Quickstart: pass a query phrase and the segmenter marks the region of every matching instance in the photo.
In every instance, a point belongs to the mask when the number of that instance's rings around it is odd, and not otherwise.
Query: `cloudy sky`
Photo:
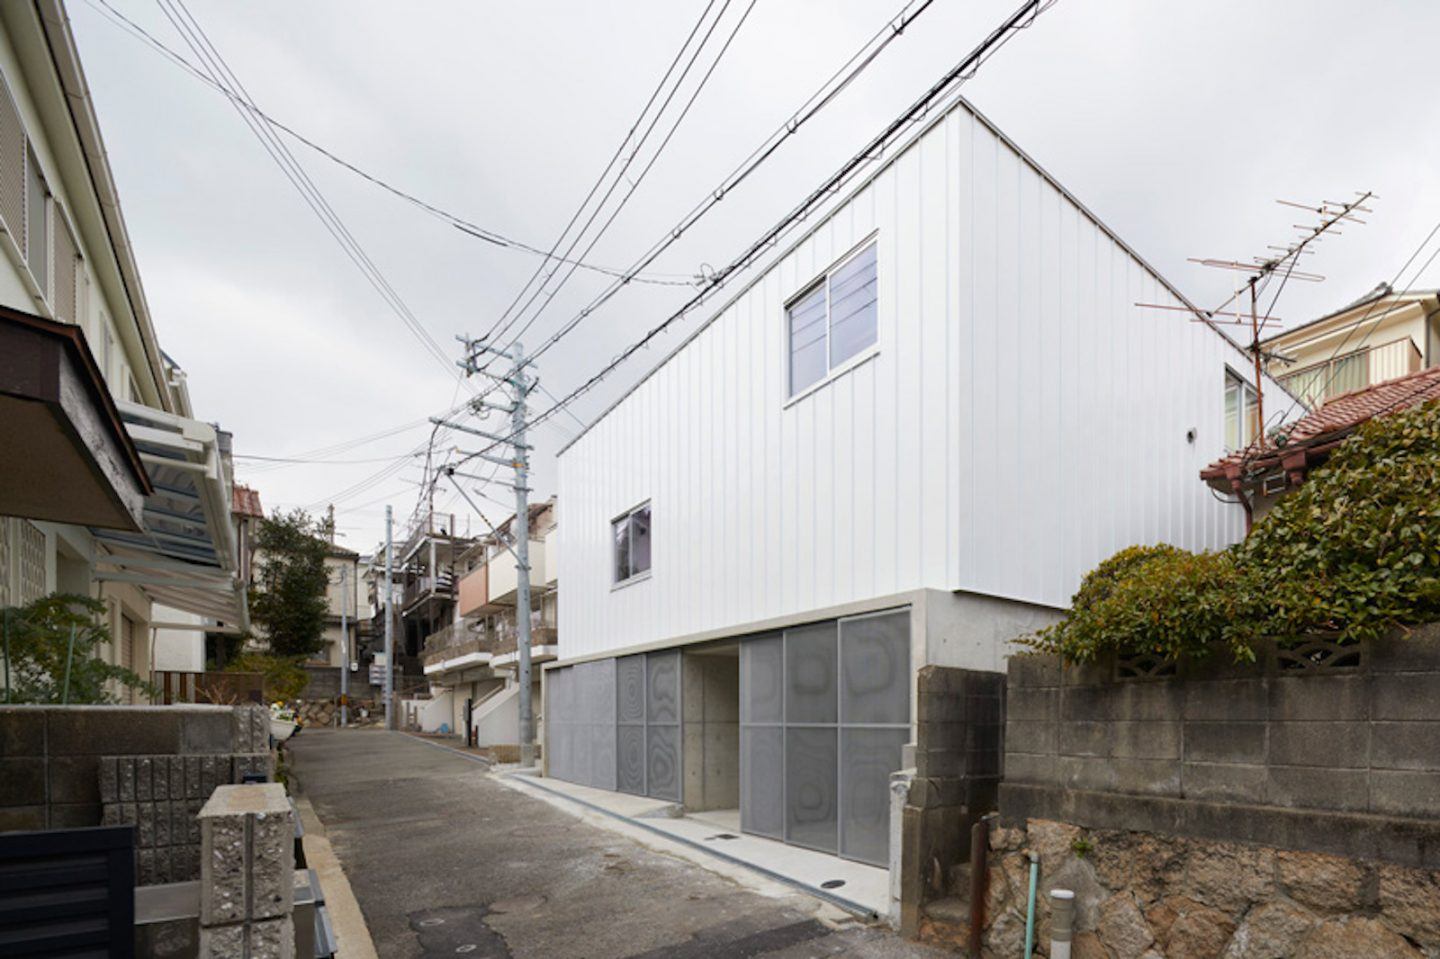
[[[1324,284],[1290,284],[1275,312],[1292,324],[1339,306],[1394,275],[1440,218],[1440,110],[1423,52],[1403,39],[1440,35],[1440,5],[1426,2],[1062,0],[999,53],[964,90],[970,99],[1180,289],[1203,306],[1225,299],[1234,276],[1187,263],[1188,256],[1247,257],[1290,238],[1305,215],[1274,200],[1342,200],[1363,189],[1379,194],[1369,224],[1328,240],[1306,266],[1328,276]],[[267,508],[334,504],[345,543],[366,552],[380,536],[387,501],[403,523],[416,503],[427,418],[466,394],[363,276],[222,96],[107,18],[100,0],[69,0],[71,14],[162,345],[187,371],[197,414],[234,432],[239,454],[331,462],[238,461],[239,478],[258,487]],[[235,4],[190,0],[190,10],[261,110],[354,165],[473,224],[547,248],[576,209],[705,8],[705,0],[600,3],[392,2],[260,0]],[[900,0],[756,0],[683,124],[587,259],[625,268],[714,186],[900,8]],[[651,268],[663,280],[727,262],[952,65],[1015,6],[1012,0],[936,0],[860,79]],[[479,334],[496,321],[537,266],[537,257],[477,240],[291,140],[295,155],[349,230],[436,343],[454,354],[457,333]],[[563,395],[687,297],[685,287],[654,284],[627,288],[544,357],[540,375],[550,393]],[[536,457],[538,493],[553,492],[553,451],[682,337],[687,325],[539,430]],[[548,335],[604,287],[606,277],[581,271],[557,294],[526,339]],[[188,59],[191,49],[157,5],[148,0],[107,1]],[[712,52],[744,15],[750,0],[732,0],[714,34]],[[436,506],[465,512],[455,492],[442,485]],[[1431,267],[1417,285],[1440,286],[1440,268]],[[504,508],[481,502],[494,520]]]

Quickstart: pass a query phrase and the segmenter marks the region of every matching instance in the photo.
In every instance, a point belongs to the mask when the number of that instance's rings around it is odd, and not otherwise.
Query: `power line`
[[[452,374],[454,370],[450,360],[349,230],[289,149],[268,124],[258,118],[259,111],[244,86],[181,0],[157,0],[163,11],[216,84],[230,91],[227,98],[266,151],[348,256],[406,327],[429,353]]]
[[[853,83],[891,43],[900,37],[911,24],[929,8],[933,0],[924,0],[918,4],[911,0],[890,18],[796,110],[794,114],[768,137],[726,177],[639,258],[631,267],[627,276],[635,275],[649,265],[748,178],[787,141]],[[607,287],[574,317],[561,326],[534,355],[545,352],[587,317],[619,292],[627,283],[623,277]],[[1036,5],[1036,16],[1056,0]],[[713,273],[707,280],[713,287],[717,278]]]
[[[625,168],[621,170],[605,195],[578,232],[566,251],[567,256],[572,255],[587,231],[599,215],[622,178],[630,182],[628,189],[576,258],[583,259],[591,253],[610,228],[671,141],[727,52],[756,5],[756,0],[751,0],[747,6],[658,146],[635,178],[631,180],[624,176]],[[545,299],[510,339],[505,349],[512,347],[536,321],[576,271],[572,267],[552,288],[546,289],[547,278],[498,334],[503,336],[535,302],[544,293]],[[698,59],[701,51],[698,47],[695,55],[656,114],[626,165],[639,154],[641,145],[658,124],[661,115],[683,83],[685,75]],[[725,12],[723,8],[705,36],[706,42]]]
[[[506,320],[529,288],[542,273],[598,191],[604,183],[619,160],[652,106],[669,81],[680,61],[705,22],[715,0],[709,0],[693,27],[633,123],[601,172],[543,259],[490,329],[481,339],[489,340]],[[637,152],[641,144],[636,145]]]
[[[547,252],[525,242],[484,227],[417,196],[364,169],[256,107],[254,111],[259,118],[330,161],[468,235],[502,248],[512,249],[544,257]],[[88,4],[108,21],[143,42],[181,68],[223,95],[231,98],[235,95],[106,0],[85,0]],[[693,277],[683,274],[647,274],[635,280],[639,283],[667,286],[688,286],[694,283]],[[583,262],[562,260],[579,268],[613,276],[621,275],[621,270]]]
[[[677,310],[551,407],[530,420],[527,425],[534,425],[544,421],[591,389],[633,355],[649,344],[706,299],[735,273],[749,266],[780,239],[790,228],[807,217],[814,209],[851,179],[865,163],[878,157],[895,137],[928,109],[936,99],[953,92],[968,79],[1019,30],[1027,28],[1058,0],[1026,0],[976,47],[816,189],[728,265],[711,276],[704,287]],[[558,341],[563,331],[530,356],[532,361]],[[587,314],[582,312],[571,324],[570,328]]]

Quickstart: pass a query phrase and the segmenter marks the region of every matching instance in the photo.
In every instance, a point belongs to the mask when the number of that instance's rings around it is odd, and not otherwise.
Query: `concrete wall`
[[[1053,819],[1085,826],[1153,830],[1393,861],[1426,869],[1440,865],[1440,628],[1430,625],[1409,635],[1362,646],[1358,665],[1288,670],[1273,649],[1260,666],[1234,667],[1213,663],[1170,678],[1115,682],[1105,667],[1064,668],[1050,657],[1024,656],[1010,660],[1001,814],[1008,820]]]
[[[903,809],[900,893],[902,931],[910,934],[918,929],[920,908],[924,902],[956,892],[950,881],[956,867],[969,861],[971,827],[981,816],[995,809],[1000,778],[1005,689],[1004,674],[926,665],[917,673],[917,720],[913,775]]]
[[[683,714],[683,803],[688,811],[740,809],[739,648],[735,646],[726,651],[687,652],[682,656],[683,688],[681,699]]]

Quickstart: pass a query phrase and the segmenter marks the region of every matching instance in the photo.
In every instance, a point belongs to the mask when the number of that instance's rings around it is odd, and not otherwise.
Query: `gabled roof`
[[[1432,399],[1440,399],[1440,367],[1432,367],[1406,376],[1342,394],[1333,398],[1295,423],[1287,432],[1284,445],[1260,447],[1256,444],[1218,460],[1201,471],[1201,478],[1215,488],[1230,492],[1249,478],[1261,475],[1282,467],[1288,470],[1302,469],[1313,464],[1317,454],[1324,454],[1370,419],[1409,408]]]
[[[1291,328],[1263,338],[1262,343],[1271,344],[1358,310],[1363,307],[1369,307],[1356,321],[1370,318],[1374,310],[1374,305],[1385,299],[1393,299],[1395,304],[1378,314],[1377,319],[1382,318],[1398,308],[1397,304],[1408,304],[1435,298],[1438,291],[1434,289],[1394,291],[1390,284],[1382,282],[1362,297],[1340,308]]]

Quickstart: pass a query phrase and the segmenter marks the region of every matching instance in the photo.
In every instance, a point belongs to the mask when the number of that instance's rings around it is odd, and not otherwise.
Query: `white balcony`
[[[515,605],[518,582],[514,559],[508,551],[501,551],[491,558],[488,564],[488,603],[496,605]],[[547,551],[544,542],[532,540],[529,544],[530,586],[534,590],[544,586],[546,582]]]

